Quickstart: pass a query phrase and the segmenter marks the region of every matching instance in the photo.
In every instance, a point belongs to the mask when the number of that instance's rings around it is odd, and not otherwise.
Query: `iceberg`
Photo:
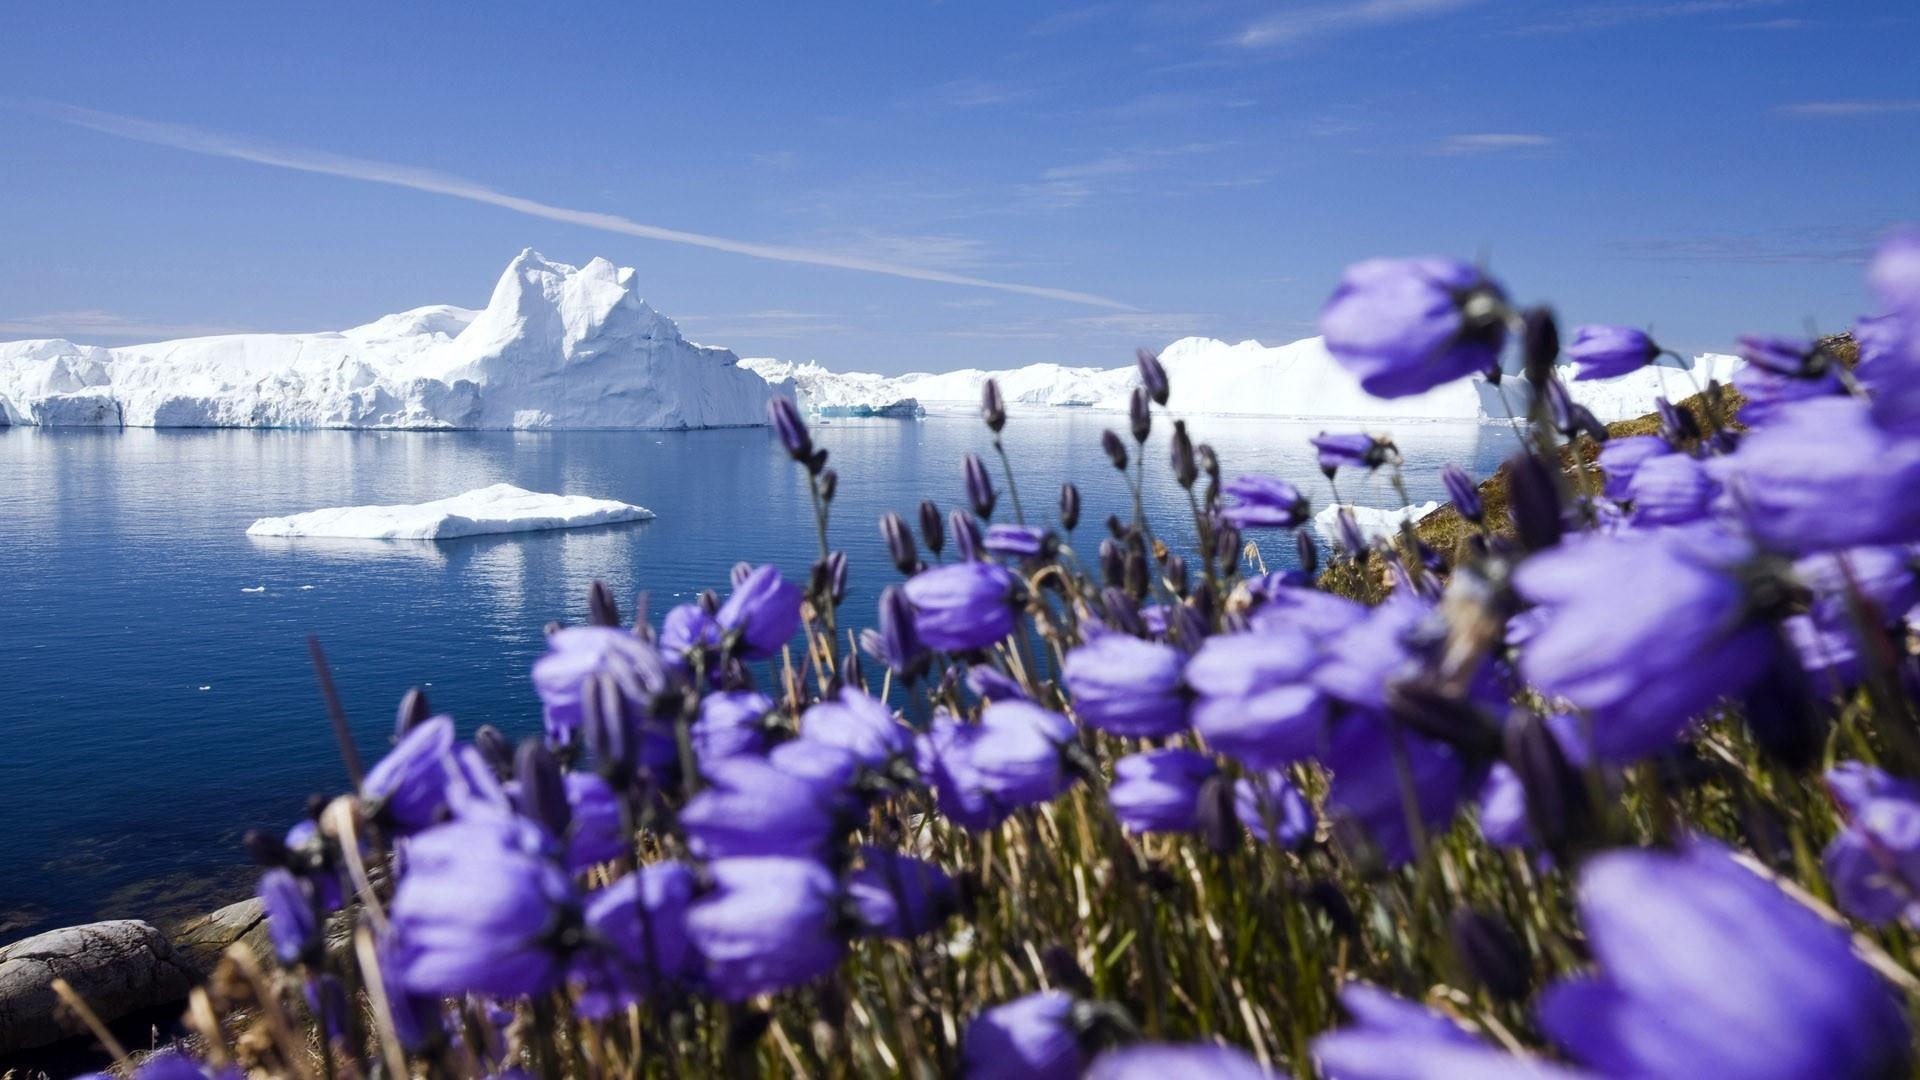
[[[1398,535],[1403,524],[1414,524],[1439,509],[1442,504],[1436,500],[1391,510],[1344,504],[1329,505],[1314,515],[1313,521],[1315,530],[1324,541],[1331,545],[1342,545],[1338,520],[1339,511],[1345,509],[1351,512],[1362,536],[1369,543],[1389,541]]]
[[[424,503],[327,508],[288,516],[257,519],[246,531],[255,537],[435,540],[480,535],[575,528],[652,519],[655,515],[645,508],[612,500],[539,493],[503,483]]]
[[[1175,413],[1373,424],[1418,421],[1503,422],[1526,414],[1534,392],[1524,378],[1510,374],[1496,382],[1480,377],[1457,381],[1421,394],[1392,399],[1374,398],[1334,359],[1317,336],[1274,347],[1252,340],[1235,343],[1189,336],[1171,343],[1159,355],[1172,384],[1169,406]],[[796,365],[777,360],[751,360],[741,364],[772,380],[791,380],[797,404],[817,415],[917,415],[916,411],[970,411],[977,408],[985,379],[996,378],[1010,408],[1076,408],[1122,412],[1138,379],[1134,365],[1107,369],[1045,363],[997,371],[978,369],[890,376],[857,372],[837,373],[815,364]],[[1686,397],[1710,378],[1726,382],[1741,361],[1731,356],[1707,353],[1693,360],[1689,371],[1650,367],[1615,379],[1570,383],[1572,393],[1604,422],[1632,419],[1654,411],[1657,396]],[[1562,375],[1570,378],[1578,369],[1569,366]]]
[[[764,425],[767,400],[780,388],[741,366],[732,351],[688,342],[674,323],[639,298],[635,271],[596,257],[581,268],[552,261],[529,249],[511,261],[483,310],[442,305],[417,308],[338,332],[299,334],[237,334],[110,348],[47,340],[0,343],[0,422],[27,426],[510,429],[624,428],[671,429]]]

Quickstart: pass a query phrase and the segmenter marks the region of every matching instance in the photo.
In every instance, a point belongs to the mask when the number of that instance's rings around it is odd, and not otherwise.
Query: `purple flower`
[[[1350,266],[1320,315],[1320,329],[1329,351],[1373,396],[1391,398],[1419,393],[1458,378],[1494,371],[1505,342],[1505,297],[1500,287],[1467,263],[1443,258],[1369,260]]]
[[[658,639],[658,647],[669,656],[679,659],[692,652],[718,649],[721,643],[722,633],[721,627],[709,613],[697,603],[686,603],[671,608],[664,617]]]
[[[237,1069],[231,1066],[216,1073],[210,1072],[178,1050],[165,1050],[147,1058],[133,1073],[134,1080],[208,1080],[209,1076],[217,1080],[240,1080],[241,1074]],[[87,1074],[91,1076],[109,1077],[109,1074]]]
[[[1920,487],[1920,438],[1893,435],[1874,424],[1867,403],[1851,397],[1802,402],[1747,435],[1733,455],[1712,460],[1707,466],[1726,491],[1721,501],[1728,512],[1740,515],[1762,544],[1773,550],[1796,554],[1863,545],[1908,543],[1920,539],[1920,500],[1912,496]]]
[[[1868,269],[1868,281],[1885,307],[1892,311],[1909,314],[1920,314],[1920,228],[1908,226],[1896,231],[1883,241]]]
[[[801,588],[783,579],[777,567],[767,565],[756,568],[736,586],[714,618],[726,633],[739,635],[738,655],[747,660],[763,659],[777,654],[793,637],[800,627]]]
[[[1514,582],[1522,596],[1551,610],[1529,639],[1520,659],[1520,670],[1533,685],[1592,714],[1594,750],[1602,761],[1628,763],[1668,748],[1688,721],[1723,697],[1741,695],[1776,655],[1775,632],[1756,610],[1752,586],[1744,573],[1753,553],[1742,540],[1714,528],[1696,526],[1653,533],[1589,538],[1535,556],[1516,571]]]
[[[813,982],[834,970],[844,952],[839,885],[832,872],[811,859],[786,857],[722,858],[706,867],[713,886],[691,906],[686,919],[686,933],[705,960],[706,984],[724,1000],[736,1001]]]
[[[711,763],[704,770],[709,784],[687,803],[679,818],[691,851],[700,858],[714,859],[758,855],[815,855],[824,851],[837,825],[831,801],[835,788],[820,781],[790,774],[770,760],[738,756]]]
[[[988,551],[1003,558],[1022,559],[1037,559],[1046,554],[1051,537],[1049,531],[1043,527],[1011,524],[993,524],[986,529],[984,547]]]
[[[1060,991],[1042,991],[983,1011],[970,1022],[964,1039],[962,1073],[966,1080],[1051,1080],[1078,1075],[1086,1062],[1074,1024],[1074,1000]]]
[[[780,441],[789,454],[797,461],[806,461],[811,457],[813,449],[808,431],[796,405],[791,399],[781,395],[774,395],[768,402],[769,419]]]
[[[1411,811],[1429,834],[1445,829],[1469,783],[1468,769],[1452,748],[1396,728],[1382,716],[1358,710],[1334,723],[1328,748],[1319,760],[1334,774],[1326,797],[1329,817],[1359,829],[1389,865],[1399,865],[1415,857],[1416,846],[1409,819]]]
[[[657,690],[664,673],[657,652],[632,632],[612,627],[587,626],[563,628],[547,636],[548,651],[532,665],[532,680],[544,706],[544,721],[549,740],[557,745],[570,745],[583,720],[583,698],[593,677],[605,673],[614,679],[635,715],[649,710],[651,691]]]
[[[984,702],[1017,701],[1031,700],[1028,695],[1018,682],[990,665],[976,664],[969,667],[965,681],[968,689]]]
[[[862,632],[862,647],[867,653],[910,682],[924,674],[929,661],[926,648],[916,632],[913,608],[901,586],[888,586],[881,594],[878,613],[878,629]]]
[[[1107,796],[1116,817],[1129,832],[1193,832],[1199,828],[1202,785],[1219,774],[1218,767],[1210,757],[1192,750],[1177,748],[1140,752],[1117,759],[1114,766],[1114,779]]]
[[[959,723],[947,712],[937,713],[928,731],[916,739],[916,767],[933,789],[940,813],[963,828],[976,831],[993,828],[1006,818],[1007,810],[988,794],[985,782],[973,764],[972,749],[984,731],[979,725]]]
[[[1263,526],[1290,528],[1300,525],[1309,518],[1310,504],[1295,486],[1283,480],[1262,476],[1244,476],[1226,484],[1222,490],[1236,502],[1221,509],[1222,516],[1239,529]]]
[[[1478,797],[1480,831],[1489,843],[1502,847],[1533,848],[1537,843],[1529,821],[1526,787],[1519,774],[1503,760],[1492,765]],[[1548,735],[1559,748],[1566,761],[1574,766],[1584,768],[1591,758],[1581,729],[1582,720],[1565,713],[1548,716],[1544,722]]]
[[[934,567],[910,578],[902,589],[914,612],[914,627],[919,639],[931,648],[956,652],[988,648],[1013,633],[1016,620],[1015,591],[1019,580],[1012,572],[997,564],[970,561]]]
[[[1825,869],[1840,907],[1854,917],[1879,926],[1898,921],[1920,925],[1920,786],[1893,778],[1881,770],[1856,762],[1843,762],[1827,773],[1826,781],[1845,823],[1823,854]]]
[[[1167,372],[1158,357],[1151,351],[1144,349],[1136,349],[1136,363],[1141,379],[1141,385],[1155,402],[1163,406],[1168,404],[1170,392],[1170,386]]]
[[[389,753],[364,774],[362,795],[375,803],[377,818],[401,835],[415,833],[435,823],[447,808],[450,760],[454,739],[452,718],[438,715],[413,728]]]
[[[1442,469],[1441,478],[1450,500],[1461,517],[1470,522],[1479,522],[1483,516],[1483,504],[1478,487],[1467,472],[1456,465],[1449,464]]]
[[[1275,619],[1250,632],[1210,637],[1186,665],[1184,681],[1200,696],[1193,708],[1193,724],[1211,748],[1253,768],[1277,768],[1310,755],[1319,747],[1329,714],[1327,699],[1308,679],[1320,656],[1314,642],[1290,620]]]
[[[1580,1074],[1537,1060],[1510,1055],[1480,1041],[1448,1017],[1364,983],[1349,982],[1338,991],[1341,1004],[1354,1021],[1353,1025],[1318,1036],[1312,1043],[1312,1052],[1327,1080],[1439,1080],[1452,1077],[1472,1077],[1476,1080],[1571,1080]]]
[[[997,805],[1010,809],[1050,801],[1073,785],[1079,777],[1068,765],[1068,749],[1076,744],[1073,726],[1065,717],[1023,700],[993,703],[984,710],[977,728],[979,735],[968,748],[971,769],[982,789]]]
[[[1738,417],[1750,426],[1756,427],[1771,423],[1785,410],[1799,402],[1815,399],[1836,397],[1844,394],[1844,388],[1831,368],[1820,368],[1807,375],[1784,374],[1760,365],[1750,363],[1733,372],[1732,383],[1745,399]]]
[[[860,759],[846,747],[803,736],[779,744],[768,755],[766,760],[787,775],[805,780],[834,808],[843,810],[856,805],[849,789],[858,778],[862,767]]]
[[[1627,499],[1633,477],[1640,466],[1650,460],[1674,453],[1673,447],[1664,439],[1655,435],[1634,435],[1610,440],[1600,449],[1597,462],[1605,474],[1604,494],[1611,499],[1622,500]]]
[[[585,912],[586,925],[599,948],[583,956],[575,971],[591,985],[612,992],[620,1004],[628,1004],[658,987],[692,982],[700,973],[700,958],[688,937],[687,915],[698,889],[695,873],[685,864],[671,861],[651,864],[618,879],[589,898]]]
[[[911,747],[911,732],[897,721],[892,711],[886,704],[859,690],[844,687],[833,700],[820,702],[807,709],[801,719],[802,731],[806,738],[845,749],[869,767],[882,768],[890,759],[907,753]]]
[[[1869,1077],[1895,1074],[1908,1064],[1908,1028],[1901,1002],[1875,972],[1853,953],[1848,933],[1788,897],[1778,887],[1738,864],[1724,847],[1697,839],[1675,854],[1616,850],[1588,861],[1579,882],[1579,908],[1596,972],[1549,987],[1537,1006],[1542,1029],[1579,1063],[1611,1076]]]
[[[427,830],[409,841],[404,868],[389,913],[397,938],[400,982],[412,993],[445,997],[472,993],[508,999],[541,993],[558,984],[565,961],[566,945],[557,932],[579,920],[578,903],[567,875],[552,858],[550,839],[534,824],[508,816],[467,817]]]
[[[1282,771],[1268,770],[1235,781],[1233,791],[1235,813],[1238,820],[1257,841],[1276,847],[1293,849],[1314,838],[1315,824],[1310,804]]]
[[[604,779],[594,773],[570,772],[564,776],[564,790],[569,809],[570,824],[566,836],[565,864],[571,872],[581,873],[594,866],[614,860],[631,851],[632,838],[624,825],[621,798]]]
[[[1283,1080],[1282,1074],[1268,1069],[1243,1051],[1213,1044],[1178,1045],[1158,1043],[1142,1043],[1101,1053],[1084,1075],[1084,1080],[1170,1080],[1181,1077],[1205,1077],[1211,1080]]]
[[[1908,315],[1890,315],[1858,321],[1853,332],[1859,347],[1859,361],[1855,369],[1856,379],[1872,397],[1875,420],[1885,428],[1910,434],[1920,434],[1920,310]]]
[[[1398,457],[1392,441],[1361,433],[1330,434],[1322,432],[1310,440],[1317,451],[1318,465],[1330,477],[1340,468],[1361,468],[1372,470]]]
[[[321,945],[318,920],[311,898],[294,874],[283,868],[275,868],[264,872],[256,889],[268,922],[268,934],[276,956],[282,965],[288,966],[317,959]]]
[[[1389,688],[1403,678],[1419,672],[1421,665],[1414,650],[1422,634],[1436,628],[1438,618],[1433,603],[1400,589],[1345,630],[1323,643],[1324,657],[1312,674],[1313,684],[1325,695],[1351,705],[1378,711],[1387,709]]]
[[[1565,349],[1565,355],[1580,365],[1575,381],[1615,378],[1642,368],[1653,362],[1662,351],[1645,332],[1635,328],[1605,325],[1583,325],[1575,328],[1572,341]]]
[[[963,470],[966,494],[970,505],[976,515],[983,519],[989,519],[998,500],[990,477],[983,462],[977,454],[967,453],[963,458]]]
[[[1174,734],[1188,726],[1182,679],[1183,654],[1170,646],[1110,632],[1070,651],[1065,658],[1062,681],[1071,696],[1076,717],[1084,723],[1123,737],[1156,737]]]
[[[1640,464],[1628,485],[1627,494],[1633,505],[1632,520],[1635,525],[1678,525],[1702,520],[1708,517],[1718,486],[1702,462],[1683,454],[1668,454],[1651,458]]]
[[[868,846],[862,848],[862,865],[848,877],[847,895],[859,920],[868,933],[884,937],[910,939],[935,930],[959,909],[959,895],[949,875],[938,866],[920,859]]]

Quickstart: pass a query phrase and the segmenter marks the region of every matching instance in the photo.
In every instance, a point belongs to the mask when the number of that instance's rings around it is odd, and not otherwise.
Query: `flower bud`
[[[1817,702],[1814,688],[1792,649],[1783,646],[1742,701],[1744,718],[1755,743],[1769,757],[1791,772],[1805,771],[1820,760],[1833,721],[1828,711]]]
[[[1171,466],[1177,482],[1182,488],[1191,489],[1198,476],[1198,468],[1192,443],[1187,433],[1184,421],[1176,419],[1170,450]]]
[[[828,458],[828,451],[823,448],[815,450],[805,463],[810,473],[817,475],[824,469]]]
[[[504,774],[513,767],[514,751],[512,745],[498,729],[491,725],[482,725],[474,734],[472,742],[482,756],[497,773]]]
[[[1532,980],[1532,967],[1521,942],[1509,927],[1494,916],[1462,906],[1449,918],[1449,933],[1455,954],[1465,972],[1495,999],[1511,1002],[1523,1001],[1528,994]]]
[[[1238,529],[1227,523],[1221,523],[1215,526],[1214,535],[1216,560],[1226,569],[1231,569],[1237,566],[1240,558],[1242,537]]]
[[[1541,394],[1547,408],[1547,414],[1554,430],[1569,437],[1574,433],[1573,409],[1574,404],[1564,384],[1557,378],[1550,377],[1541,387]]]
[[[1115,469],[1124,472],[1128,463],[1128,456],[1124,444],[1118,435],[1109,428],[1103,432],[1101,438],[1102,449]]]
[[[1341,545],[1351,555],[1357,557],[1369,551],[1369,546],[1350,507],[1343,505],[1337,509],[1336,515],[1337,531]]]
[[[1511,495],[1509,512],[1521,544],[1530,551],[1538,551],[1558,544],[1564,532],[1561,502],[1553,466],[1534,453],[1524,452],[1509,460],[1509,480]]]
[[[978,455],[969,453],[963,457],[963,467],[966,494],[973,512],[983,519],[991,518],[997,499],[991,479],[983,462]]]
[[[1006,425],[1006,409],[1004,400],[996,380],[990,377],[983,382],[982,393],[981,414],[987,426],[997,436]]]
[[[1450,500],[1461,517],[1469,522],[1478,523],[1482,520],[1484,511],[1478,488],[1473,482],[1469,474],[1456,465],[1449,464],[1442,469],[1441,478]]]
[[[395,736],[396,740],[403,738],[408,732],[431,716],[431,708],[423,688],[415,687],[409,689],[403,696],[398,706],[396,714]]]
[[[1059,497],[1059,518],[1063,531],[1070,533],[1078,524],[1081,512],[1081,497],[1077,487],[1070,482],[1062,484]]]
[[[859,651],[849,649],[842,658],[839,673],[839,678],[842,685],[859,689],[864,689],[866,685]]]
[[[1310,578],[1317,576],[1319,559],[1318,550],[1310,534],[1304,529],[1298,529],[1294,534],[1297,556],[1302,573]]]
[[[565,836],[571,817],[563,776],[556,759],[540,740],[530,739],[521,744],[515,758],[515,777],[519,784],[516,801],[517,807],[523,815],[545,827],[551,835],[557,838]]]
[[[1136,351],[1136,362],[1140,374],[1142,387],[1154,401],[1163,406],[1167,405],[1170,395],[1170,386],[1167,372],[1155,354],[1143,348]]]
[[[696,602],[703,612],[710,616],[714,616],[720,609],[723,604],[716,590],[708,589],[702,591],[696,598]],[[735,587],[746,578],[743,577],[735,583]]]
[[[599,671],[588,677],[581,691],[582,733],[589,750],[605,771],[615,774],[623,773],[633,766],[633,744],[630,735],[628,703],[616,677],[611,672]]]
[[[784,447],[794,460],[804,463],[810,459],[813,449],[808,430],[794,402],[789,398],[776,395],[769,400],[768,411],[770,421]]]
[[[1178,595],[1184,597],[1188,589],[1188,567],[1185,558],[1177,553],[1171,553],[1164,562],[1165,576],[1171,584],[1174,592]]]
[[[1136,600],[1118,586],[1109,586],[1101,592],[1102,614],[1104,619],[1111,628],[1133,636],[1144,636],[1148,629],[1141,617]]]
[[[954,539],[957,556],[964,561],[972,561],[979,558],[979,552],[982,546],[982,536],[973,519],[962,511],[956,510],[949,514],[949,526]]]
[[[1523,339],[1524,375],[1536,388],[1543,387],[1552,377],[1554,365],[1560,355],[1560,342],[1556,319],[1550,308],[1538,307],[1525,312],[1524,318],[1525,329]]]
[[[588,600],[589,616],[589,624],[606,627],[619,627],[621,622],[617,603],[610,589],[603,581],[597,579],[590,584]]]
[[[1129,419],[1131,433],[1137,443],[1144,444],[1151,431],[1151,421],[1150,400],[1146,390],[1137,386],[1129,397]]]
[[[1140,547],[1130,547],[1126,552],[1124,564],[1124,588],[1137,599],[1144,599],[1150,590],[1151,584],[1146,557]]]
[[[1196,448],[1195,454],[1200,471],[1216,484],[1220,480],[1221,470],[1217,455],[1213,448],[1208,443],[1201,443]]]
[[[737,588],[749,578],[754,570],[753,564],[745,561],[739,561],[732,565],[729,574],[730,587]]]
[[[837,472],[832,469],[822,469],[818,477],[818,485],[819,497],[823,503],[831,503],[837,490]]]
[[[886,543],[891,561],[902,574],[912,575],[919,567],[920,562],[911,532],[903,518],[895,512],[888,512],[880,518],[880,530]],[[934,518],[937,523],[937,510]]]
[[[847,556],[844,551],[835,550],[829,553],[827,560],[829,595],[833,604],[837,607],[844,599],[847,589],[849,572]]]
[[[1118,542],[1111,538],[1103,538],[1098,548],[1098,556],[1103,582],[1110,586],[1117,586],[1123,582],[1125,572],[1124,553]]]
[[[1109,514],[1105,522],[1108,533],[1115,541],[1125,541],[1131,533],[1130,527],[1119,518],[1117,514]]]
[[[265,831],[256,829],[247,831],[243,836],[242,845],[254,863],[264,868],[287,866],[292,856],[286,844],[280,837]]]
[[[918,517],[923,540],[931,553],[937,557],[941,554],[945,543],[945,533],[941,514],[937,505],[932,500],[923,500],[918,507]]]
[[[1596,839],[1597,814],[1583,777],[1568,759],[1560,743],[1543,719],[1531,713],[1518,713],[1507,722],[1503,739],[1505,758],[1524,788],[1529,823],[1533,834],[1546,850],[1562,853],[1586,847]]]

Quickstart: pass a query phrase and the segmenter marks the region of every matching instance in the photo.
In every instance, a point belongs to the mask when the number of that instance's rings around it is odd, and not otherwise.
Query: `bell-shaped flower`
[[[1292,528],[1304,523],[1310,516],[1310,503],[1297,487],[1286,481],[1268,476],[1243,476],[1224,485],[1223,492],[1234,501],[1222,507],[1220,512],[1225,519],[1237,528],[1267,527]]]
[[[1319,759],[1333,775],[1327,794],[1327,811],[1333,822],[1355,828],[1391,867],[1408,861],[1418,853],[1412,818],[1430,835],[1446,829],[1473,776],[1455,749],[1405,730],[1379,714],[1355,710],[1334,723],[1328,748]]]
[[[1196,831],[1200,825],[1202,786],[1219,774],[1218,765],[1207,755],[1185,748],[1168,748],[1127,755],[1114,762],[1114,780],[1108,791],[1109,805],[1124,828],[1131,833],[1171,832],[1183,833]]]
[[[911,731],[897,720],[893,712],[885,703],[857,689],[843,687],[834,698],[812,705],[801,717],[801,731],[805,738],[848,750],[865,766],[881,769],[890,761],[911,751]]]
[[[1644,331],[1630,327],[1606,325],[1583,325],[1575,328],[1572,339],[1564,350],[1566,357],[1579,365],[1575,381],[1607,379],[1625,375],[1653,363],[1662,351]]]
[[[775,856],[718,859],[706,868],[712,886],[691,905],[686,918],[686,933],[704,961],[705,985],[724,1000],[736,1001],[803,985],[827,975],[837,966],[845,950],[846,925],[842,915],[840,885],[832,872],[813,859]]]
[[[454,736],[453,720],[446,716],[436,716],[414,727],[390,752],[365,773],[361,787],[378,820],[401,835],[413,834],[436,823],[446,811]]]
[[[777,566],[765,565],[755,569],[739,582],[714,617],[725,635],[737,635],[737,652],[743,659],[756,660],[774,656],[793,638],[800,626],[802,593],[800,588],[782,577]]]
[[[1616,501],[1628,498],[1633,477],[1639,467],[1648,461],[1675,453],[1672,445],[1658,435],[1634,435],[1610,440],[1600,449],[1597,461],[1604,474],[1603,493]]]
[[[1321,744],[1329,714],[1328,700],[1309,680],[1320,654],[1314,643],[1291,619],[1273,618],[1251,632],[1211,636],[1186,665],[1183,679],[1199,697],[1192,709],[1193,724],[1211,748],[1255,769],[1276,768],[1311,755]]]
[[[402,984],[411,992],[445,997],[470,994],[512,998],[542,993],[559,983],[579,923],[579,904],[570,879],[553,857],[552,841],[534,824],[508,815],[464,817],[418,834],[407,844],[405,864],[388,914],[397,937],[396,962]]]
[[[949,875],[938,866],[924,860],[870,846],[861,847],[861,865],[849,875],[846,887],[848,898],[864,932],[883,937],[910,939],[935,930],[959,909],[959,894]]]
[[[1108,632],[1067,653],[1063,669],[1063,683],[1071,696],[1076,717],[1084,723],[1122,737],[1159,737],[1177,733],[1187,727],[1186,692],[1182,684],[1183,654],[1169,645]]]
[[[1853,949],[1849,935],[1736,861],[1728,850],[1710,841],[1692,840],[1676,853],[1641,850],[1611,852],[1595,857],[1582,869],[1578,891],[1580,917],[1597,969],[1589,976],[1570,978],[1548,989],[1538,1002],[1538,1018],[1547,1035],[1580,1064],[1611,1076],[1736,1076],[1761,1080],[1807,1077],[1878,1077],[1906,1070],[1910,1059],[1909,1030],[1902,1000]]]
[[[1801,402],[1768,424],[1749,433],[1734,454],[1712,460],[1708,466],[1725,491],[1720,501],[1727,512],[1739,517],[1765,547],[1792,555],[1864,545],[1912,543],[1920,539],[1920,500],[1912,496],[1920,487],[1920,438],[1890,433],[1875,424],[1868,403],[1850,397]]]
[[[770,760],[734,756],[705,766],[707,785],[684,806],[679,819],[690,849],[699,858],[713,859],[761,855],[823,855],[835,832],[834,786],[789,773]]]
[[[1349,266],[1321,313],[1319,324],[1327,349],[1375,397],[1393,398],[1416,394],[1469,375],[1495,372],[1506,337],[1506,301],[1501,288],[1469,263],[1445,258],[1373,259]]]
[[[269,940],[280,963],[289,966],[319,960],[322,945],[318,916],[308,891],[291,871],[284,868],[272,868],[262,875],[257,890],[267,922]]]
[[[547,636],[547,652],[532,665],[532,680],[542,702],[547,739],[556,745],[570,745],[583,722],[583,698],[595,676],[603,673],[613,678],[635,716],[649,712],[652,695],[661,689],[665,676],[664,662],[654,648],[629,630],[602,626],[564,627]]]
[[[564,788],[570,821],[565,838],[565,862],[569,870],[578,873],[600,864],[612,861],[631,852],[632,838],[623,822],[623,809],[620,795],[601,777],[593,773],[569,772],[564,776]]]
[[[1654,457],[1640,464],[1627,487],[1627,497],[1632,503],[1632,523],[1637,526],[1664,526],[1685,524],[1706,519],[1710,514],[1719,486],[1701,461],[1684,454],[1669,454]]]
[[[1255,773],[1235,781],[1233,788],[1233,804],[1237,821],[1259,842],[1285,849],[1295,849],[1313,838],[1316,824],[1311,806],[1303,794],[1278,769]]]
[[[1881,926],[1898,921],[1920,926],[1920,785],[1894,778],[1877,768],[1856,762],[1843,762],[1827,773],[1826,782],[1842,815],[1843,827],[1824,851],[1824,867],[1839,906],[1853,917]]]
[[[968,1024],[963,1046],[961,1075],[967,1080],[1048,1080],[1079,1075],[1087,1061],[1074,1020],[1075,1002],[1068,994],[1058,991],[1042,991],[983,1011]]]
[[[772,699],[756,690],[712,692],[702,697],[697,718],[689,725],[689,737],[696,757],[701,763],[707,764],[735,756],[760,756],[765,754],[768,742],[767,717],[774,707]]]
[[[627,1005],[659,988],[691,984],[701,972],[700,956],[687,935],[687,914],[699,890],[695,872],[684,863],[668,861],[646,865],[593,894],[586,903],[585,922],[595,948],[581,955],[572,974],[594,992],[609,996],[612,1004]]]
[[[1211,1080],[1284,1080],[1284,1074],[1266,1068],[1244,1051],[1214,1044],[1179,1045],[1162,1043],[1140,1043],[1104,1052],[1094,1059],[1083,1080],[1170,1080],[1177,1077],[1205,1077]]]
[[[914,612],[913,627],[920,641],[930,648],[958,652],[988,648],[1011,634],[1015,629],[1017,576],[999,564],[969,561],[932,567],[910,578],[903,587],[904,595]]]
[[[1312,1041],[1311,1052],[1326,1080],[1436,1080],[1440,1078],[1471,1077],[1477,1080],[1571,1080],[1584,1075],[1537,1059],[1510,1054],[1476,1038],[1449,1017],[1364,983],[1350,982],[1340,988],[1339,1001],[1354,1023],[1318,1036]]]

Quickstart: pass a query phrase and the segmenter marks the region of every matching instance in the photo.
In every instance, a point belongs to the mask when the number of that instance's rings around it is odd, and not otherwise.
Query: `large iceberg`
[[[1278,346],[1190,337],[1175,341],[1158,354],[1171,379],[1170,409],[1188,415],[1236,415],[1373,424],[1409,421],[1501,422],[1527,414],[1533,390],[1523,378],[1509,374],[1497,383],[1478,377],[1456,381],[1422,394],[1386,400],[1372,396],[1334,359],[1317,336]],[[902,402],[933,412],[977,409],[984,380],[994,377],[1012,407],[1074,407],[1123,412],[1138,376],[1133,365],[1108,369],[1042,363],[998,372],[979,369],[887,376],[868,373],[836,373],[817,366],[763,360],[742,362],[772,379],[792,379],[800,405],[819,415],[909,415]],[[1693,360],[1690,371],[1651,367],[1616,379],[1571,383],[1574,395],[1607,423],[1653,412],[1656,397],[1683,398],[1710,377],[1725,382],[1739,362],[1735,357],[1708,353]]]
[[[0,344],[0,423],[59,426],[358,428],[630,428],[669,429],[761,425],[773,386],[740,366],[732,351],[687,342],[674,323],[639,298],[635,271],[597,258],[580,268],[553,262],[528,249],[511,262],[482,311],[439,305],[414,309],[343,331],[306,334],[240,334],[110,348],[47,339]]]
[[[1369,543],[1389,541],[1398,536],[1403,525],[1417,523],[1440,508],[1441,504],[1437,500],[1393,509],[1374,508],[1348,504],[1328,505],[1313,516],[1313,525],[1320,537],[1329,544],[1344,544],[1339,523],[1340,511],[1345,510],[1351,514],[1362,538]]]
[[[533,492],[503,483],[424,503],[327,508],[288,516],[257,519],[247,530],[247,535],[259,537],[291,537],[431,540],[491,534],[575,528],[651,519],[655,515],[646,508],[611,500]]]

